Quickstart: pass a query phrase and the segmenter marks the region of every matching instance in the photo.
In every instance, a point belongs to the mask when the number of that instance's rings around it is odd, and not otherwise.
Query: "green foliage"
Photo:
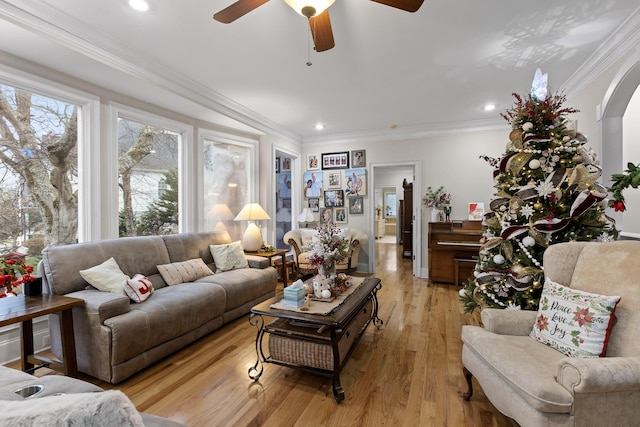
[[[629,162],[625,171],[621,174],[613,174],[611,178],[613,185],[607,189],[612,193],[612,201],[611,199],[608,205],[618,211],[622,211],[626,210],[624,203],[625,199],[621,192],[629,187],[636,188],[640,185],[640,164],[636,165],[630,162]]]

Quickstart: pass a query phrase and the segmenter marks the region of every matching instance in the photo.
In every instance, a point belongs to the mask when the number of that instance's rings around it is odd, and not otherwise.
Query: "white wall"
[[[638,165],[640,162],[640,89],[636,89],[623,118],[623,169],[626,170],[628,162]],[[623,192],[625,199],[627,210],[623,215],[623,231],[636,234],[640,234],[640,189],[629,188]]]

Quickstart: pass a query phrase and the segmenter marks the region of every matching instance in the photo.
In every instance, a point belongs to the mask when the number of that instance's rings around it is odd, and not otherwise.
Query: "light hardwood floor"
[[[474,395],[469,403],[459,395],[467,389],[462,373],[460,329],[462,324],[479,324],[479,315],[464,315],[457,297],[459,289],[454,286],[434,284],[412,276],[410,260],[401,258],[399,245],[379,243],[377,247],[376,276],[381,278],[383,286],[378,295],[380,305],[379,314],[385,325],[379,330],[370,324],[340,377],[346,394],[344,402],[337,404],[333,397],[330,379],[279,366],[267,364],[259,382],[252,382],[246,372],[255,362],[255,328],[249,324],[248,315],[226,326],[123,382],[114,386],[86,377],[82,377],[103,387],[120,389],[128,395],[139,410],[170,418],[190,426],[484,426],[512,427],[512,422],[497,411],[487,400],[478,384],[474,382]]]

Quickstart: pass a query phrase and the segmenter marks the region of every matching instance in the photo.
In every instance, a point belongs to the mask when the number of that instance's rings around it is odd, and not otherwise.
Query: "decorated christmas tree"
[[[504,155],[500,159],[484,157],[495,169],[493,173],[496,191],[490,203],[490,211],[484,216],[482,245],[473,276],[460,292],[460,299],[468,314],[478,307],[537,309],[544,279],[543,254],[550,244],[572,241],[610,241],[617,238],[617,231],[612,221],[605,215],[607,191],[598,181],[602,172],[593,152],[587,145],[587,139],[575,130],[566,116],[578,110],[564,107],[565,95],[547,93],[547,76],[537,70],[530,94],[524,98],[514,93],[516,103],[502,115],[513,126]]]

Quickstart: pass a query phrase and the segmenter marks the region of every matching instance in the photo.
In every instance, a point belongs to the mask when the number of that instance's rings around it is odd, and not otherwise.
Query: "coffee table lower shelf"
[[[372,319],[378,329],[384,324],[377,314],[377,293],[379,285],[364,297],[344,321],[336,325],[325,325],[315,322],[311,318],[307,319],[280,317],[266,324],[261,314],[252,313],[250,320],[251,324],[259,328],[256,342],[257,362],[249,371],[249,377],[257,382],[263,372],[262,364],[268,363],[300,369],[317,374],[332,377],[334,397],[338,403],[344,400],[344,391],[340,382],[340,373]],[[268,357],[263,351],[263,341],[265,334],[268,334]]]

